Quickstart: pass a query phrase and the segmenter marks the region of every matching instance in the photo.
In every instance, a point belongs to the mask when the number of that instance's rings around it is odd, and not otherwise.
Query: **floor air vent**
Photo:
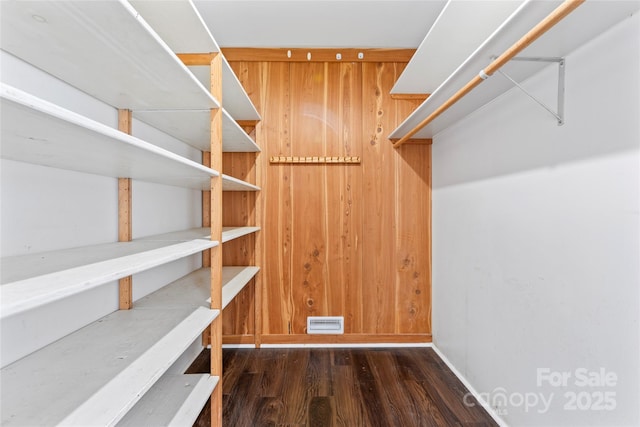
[[[307,334],[344,334],[344,320],[343,316],[314,316],[312,317],[307,317]]]

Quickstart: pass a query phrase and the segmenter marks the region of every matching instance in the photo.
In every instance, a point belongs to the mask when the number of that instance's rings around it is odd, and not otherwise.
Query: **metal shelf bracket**
[[[564,109],[565,87],[565,59],[561,57],[515,57],[510,60],[513,61],[523,61],[546,62],[554,62],[558,64],[558,84],[557,107],[557,112],[535,97],[517,82],[512,78],[501,70],[496,71],[522,91],[529,97],[553,115],[557,120],[558,126],[564,125]]]

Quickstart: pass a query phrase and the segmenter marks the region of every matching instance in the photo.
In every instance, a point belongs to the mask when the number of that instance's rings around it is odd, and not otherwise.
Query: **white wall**
[[[639,325],[640,299],[640,18],[634,15],[569,55],[566,70],[566,124],[558,128],[554,118],[515,89],[435,137],[433,148],[433,315],[434,343],[479,393],[484,394],[509,425],[640,425],[640,329]],[[525,83],[530,91],[555,106],[556,68],[549,67]],[[580,374],[602,370],[610,376],[608,385],[590,387],[579,384]],[[538,384],[539,369],[568,373],[566,384],[551,385],[545,378]],[[540,399],[552,400],[547,411]],[[507,397],[507,404],[499,404],[499,397]],[[571,406],[572,394],[580,400]],[[520,401],[528,398],[529,408]]]
[[[0,250],[3,257],[20,255],[117,241],[118,203],[117,179],[45,167],[7,160],[0,160]],[[118,308],[117,281],[25,313],[4,319],[0,325],[0,363],[4,366],[55,340],[60,338]],[[201,226],[201,192],[194,190],[133,181],[133,237],[139,237]],[[0,77],[3,82],[113,127],[117,127],[117,110],[5,52],[0,51]],[[201,266],[200,255],[198,254],[134,276],[134,299],[140,298]],[[135,119],[132,127],[134,135],[193,160],[200,161],[201,155],[199,151]]]

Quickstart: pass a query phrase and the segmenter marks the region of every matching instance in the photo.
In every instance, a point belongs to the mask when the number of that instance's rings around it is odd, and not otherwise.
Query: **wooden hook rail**
[[[584,2],[586,0],[565,0],[562,4],[541,21],[503,53],[499,56],[477,75],[422,121],[404,136],[393,143],[393,147],[398,147],[406,142],[410,139],[419,131],[431,122],[504,65],[510,60],[536,40]]]
[[[361,162],[360,157],[356,156],[343,157],[339,156],[312,156],[308,157],[292,156],[274,156],[270,158],[270,163],[275,164],[358,164]]]

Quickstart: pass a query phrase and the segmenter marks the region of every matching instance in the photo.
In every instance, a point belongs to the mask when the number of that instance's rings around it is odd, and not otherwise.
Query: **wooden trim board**
[[[225,48],[221,50],[228,61],[261,62],[400,62],[405,63],[409,61],[415,52],[415,49],[377,49],[365,48],[361,49],[353,48],[293,48],[289,49],[285,48]]]
[[[118,242],[128,242],[132,240],[132,178],[122,177],[118,179]],[[129,276],[119,279],[119,310],[127,310],[131,308],[133,303],[132,288],[132,276]],[[118,129],[126,134],[131,135],[132,131],[132,110],[118,109]]]
[[[333,335],[305,334],[278,334],[274,335],[261,335],[261,344],[343,344],[390,343],[394,344],[411,343],[432,343],[432,334],[355,334]],[[253,344],[253,335],[226,335],[224,338],[224,344]]]

